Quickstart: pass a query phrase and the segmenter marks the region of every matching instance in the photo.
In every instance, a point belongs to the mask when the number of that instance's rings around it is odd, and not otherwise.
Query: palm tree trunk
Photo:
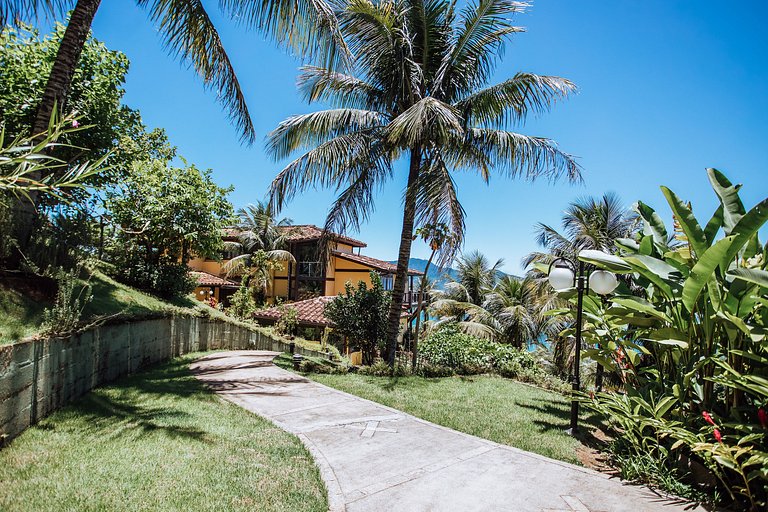
[[[415,209],[415,193],[414,188],[421,164],[421,148],[412,148],[411,153],[408,179],[404,202],[403,220],[397,266],[392,295],[392,301],[388,319],[388,326],[386,347],[387,351],[386,358],[389,365],[394,368],[400,320],[402,309],[402,298],[404,294],[414,229]]]
[[[416,312],[415,332],[415,336],[412,341],[412,368],[415,370],[417,366],[418,358],[418,346],[420,331],[421,308],[422,308],[424,296],[424,285],[426,281],[426,277],[430,266],[436,252],[433,248],[424,270],[424,275],[421,280]]]
[[[55,107],[62,111],[76,67],[85,44],[95,15],[101,0],[78,0],[71,15],[58,50],[40,103],[37,110],[31,133],[35,135],[46,132]],[[16,237],[21,247],[25,248],[28,244],[35,216],[38,195],[36,191],[29,191],[29,200],[20,199],[16,205],[17,216],[16,221]],[[40,173],[30,173],[30,178],[36,180],[40,178]]]

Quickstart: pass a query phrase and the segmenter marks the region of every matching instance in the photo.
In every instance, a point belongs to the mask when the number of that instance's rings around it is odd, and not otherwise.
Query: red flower
[[[719,429],[715,428],[713,432],[715,439],[720,443],[722,443],[722,435]]]
[[[716,425],[711,416],[707,411],[703,411],[702,414],[702,415],[706,422],[714,426],[716,426]]]
[[[758,418],[760,423],[764,429],[768,429],[768,411],[767,413],[765,409],[759,407],[758,412]]]

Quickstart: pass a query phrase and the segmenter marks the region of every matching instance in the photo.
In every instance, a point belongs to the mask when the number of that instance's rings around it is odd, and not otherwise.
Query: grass
[[[33,335],[39,330],[43,320],[43,312],[47,304],[32,300],[14,289],[10,289],[0,285],[0,345],[4,344]]]
[[[326,491],[310,455],[298,439],[260,418],[207,392],[187,369],[194,356],[187,356],[121,381],[114,385],[97,389],[75,403],[57,412],[25,432],[0,452],[0,509],[5,512],[106,510],[159,511],[195,510],[327,511]]]
[[[88,280],[92,288],[93,299],[83,310],[82,321],[86,324],[102,317],[107,317],[119,314],[128,317],[138,317],[162,313],[179,313],[194,314],[205,308],[211,316],[220,316],[224,314],[195,301],[192,297],[185,297],[169,302],[120,283],[98,270],[94,270]],[[0,284],[0,345],[11,343],[40,333],[42,329],[43,311],[53,304],[50,302],[33,300],[15,290]]]
[[[452,377],[432,379],[412,376],[395,378],[366,376],[353,374],[331,375],[310,373],[309,378],[326,385],[403,411],[423,419],[466,433],[563,461],[580,464],[576,451],[585,447],[579,440],[565,433],[570,417],[570,404],[563,395],[495,376]],[[590,417],[582,421],[591,421]]]

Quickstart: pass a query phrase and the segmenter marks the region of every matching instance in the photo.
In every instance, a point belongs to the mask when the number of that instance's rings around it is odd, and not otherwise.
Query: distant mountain
[[[456,280],[458,277],[458,271],[451,267],[444,269],[441,271],[433,264],[429,267],[428,275],[429,279],[435,282],[438,289],[443,287],[443,284],[449,280],[449,277]],[[418,258],[411,258],[409,261],[409,268],[423,272],[427,264],[427,260]],[[508,274],[505,273],[498,270],[498,276],[502,277]],[[390,263],[398,263],[395,261],[390,261]]]

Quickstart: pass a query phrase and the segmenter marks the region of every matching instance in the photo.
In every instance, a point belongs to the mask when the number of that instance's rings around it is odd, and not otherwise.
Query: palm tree
[[[470,303],[477,305],[482,305],[486,294],[495,287],[499,276],[500,270],[504,262],[503,259],[498,259],[492,266],[485,255],[476,250],[459,258],[457,262],[457,272],[458,276],[455,281],[461,284],[467,295]]]
[[[402,0],[380,2],[353,0],[337,13],[339,30],[351,55],[350,74],[319,65],[304,67],[298,83],[307,100],[330,103],[331,109],[287,118],[268,137],[268,150],[278,160],[300,151],[307,151],[284,168],[271,183],[271,203],[279,207],[306,188],[331,187],[341,190],[325,221],[325,230],[345,232],[348,227],[357,228],[373,212],[377,189],[395,177],[394,163],[403,160],[406,166],[402,224],[392,305],[388,321],[387,353],[389,364],[394,364],[401,310],[399,299],[405,290],[407,269],[415,227],[434,221],[449,224],[460,246],[464,231],[464,211],[458,200],[453,174],[464,171],[477,172],[486,183],[493,172],[507,177],[580,179],[580,168],[572,157],[558,149],[552,140],[512,132],[511,127],[522,124],[528,114],[545,112],[557,101],[575,91],[574,84],[563,78],[521,72],[497,85],[487,85],[507,38],[520,30],[510,18],[524,9],[525,4],[507,0],[481,0],[469,4],[457,13],[453,2]]]
[[[230,118],[241,132],[243,140],[250,143],[255,139],[255,131],[241,87],[218,33],[201,0],[135,0],[138,6],[148,11],[150,19],[158,28],[168,52],[190,64],[203,79],[206,86],[216,91]],[[310,56],[324,55],[329,66],[339,62],[338,56],[348,53],[337,34],[334,4],[339,3],[334,0],[222,0],[219,5],[223,13],[250,27],[255,27],[275,37],[279,42]],[[3,25],[8,21],[25,17],[54,16],[73,7],[31,129],[33,134],[42,133],[47,129],[55,109],[63,109],[76,67],[85,44],[101,0],[10,0],[0,5],[0,21]],[[18,204],[17,237],[23,242],[28,237],[34,217],[37,195],[33,190],[28,201]],[[36,173],[29,177],[36,180],[41,177]]]
[[[548,285],[544,270],[555,258],[563,257],[575,262],[580,251],[590,249],[613,253],[617,252],[616,241],[623,238],[632,238],[640,226],[638,214],[624,207],[618,195],[607,193],[598,198],[592,197],[580,198],[569,204],[562,217],[562,233],[547,224],[539,223],[536,228],[536,237],[538,244],[545,250],[529,253],[523,260],[524,267],[530,268],[528,274],[538,285],[539,309],[544,312],[557,307],[568,307]],[[562,345],[566,340],[556,335],[568,325],[567,319],[561,319],[553,320],[548,333],[555,336],[554,353],[562,355],[568,353]],[[561,371],[572,366],[569,357],[555,357],[555,363]],[[602,367],[598,363],[596,384],[598,388],[602,377]]]
[[[574,261],[581,250],[591,249],[611,253],[616,252],[616,240],[633,236],[639,225],[639,218],[636,213],[624,207],[619,197],[612,193],[607,193],[598,198],[592,197],[580,198],[569,204],[562,217],[563,234],[547,224],[539,223],[536,227],[536,241],[546,251],[529,253],[523,260],[523,265],[527,267],[539,262],[548,264],[554,257],[564,257]]]
[[[500,335],[498,340],[520,348],[525,346],[528,342],[537,338],[542,324],[536,307],[537,303],[536,290],[534,284],[530,278],[526,277],[522,279],[513,276],[505,275],[498,282],[491,292],[486,294],[482,307],[496,324]]]
[[[296,262],[294,256],[285,249],[288,228],[293,222],[288,218],[277,219],[273,209],[267,202],[259,201],[256,205],[252,204],[238,210],[239,222],[236,227],[238,231],[238,242],[231,242],[226,245],[230,248],[234,247],[242,253],[226,262],[222,267],[227,276],[240,275],[256,290],[256,294],[263,300],[271,285],[274,272],[282,269],[282,261]]]

